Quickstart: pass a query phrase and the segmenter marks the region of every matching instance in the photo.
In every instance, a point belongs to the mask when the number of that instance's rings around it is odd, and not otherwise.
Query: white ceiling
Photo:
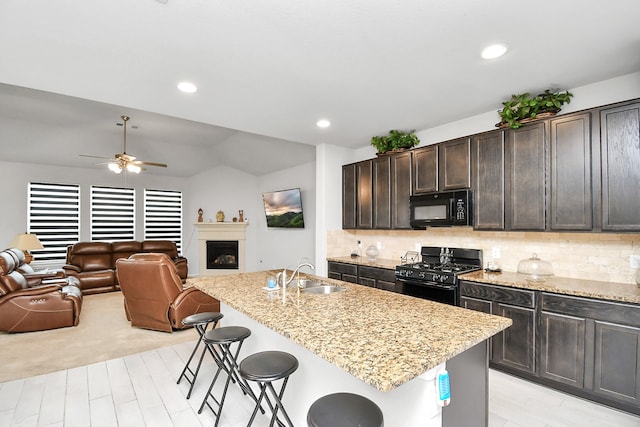
[[[640,2],[636,0],[539,0],[525,4],[511,0],[258,0],[93,0],[3,0],[0,4],[0,159],[88,167],[93,163],[77,154],[90,154],[108,157],[122,150],[122,128],[115,126],[121,114],[132,116],[127,151],[143,160],[168,163],[170,168],[150,172],[187,176],[221,163],[259,175],[315,158],[314,145],[325,143],[354,147],[368,146],[370,137],[394,129],[424,129],[500,108],[501,102],[514,93],[573,88],[640,70]],[[482,48],[493,42],[505,42],[511,50],[501,59],[485,61],[478,56]],[[191,96],[177,91],[176,84],[184,79],[194,82],[200,90]],[[334,124],[328,129],[318,129],[314,123],[324,117]]]

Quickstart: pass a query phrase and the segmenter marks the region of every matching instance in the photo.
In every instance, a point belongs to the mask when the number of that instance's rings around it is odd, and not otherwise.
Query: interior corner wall
[[[342,165],[369,158],[374,154],[367,148],[353,149],[327,144],[322,144],[316,147],[316,229],[315,238],[316,242],[315,255],[316,275],[327,277],[327,267],[326,263],[327,251],[327,231],[342,228]]]
[[[255,176],[227,166],[220,166],[208,170],[188,178],[189,196],[184,203],[184,239],[183,252],[189,261],[189,273],[197,274],[200,268],[199,264],[200,256],[197,230],[195,225],[198,217],[198,208],[203,210],[203,220],[215,222],[217,212],[222,211],[225,217],[224,222],[231,222],[234,217],[239,217],[239,210],[243,210],[243,216],[249,222],[246,231],[246,271],[257,271],[257,230],[259,226],[256,220],[260,213],[258,209],[260,205],[257,200],[259,178]]]
[[[182,191],[184,196],[186,187],[184,178],[162,176],[144,172],[139,175],[112,174],[105,167],[87,168],[77,168],[35,164],[0,161],[0,191],[3,201],[3,208],[0,217],[0,246],[6,247],[17,234],[26,231],[27,227],[28,187],[28,182],[64,183],[80,185],[81,195],[81,240],[87,241],[90,237],[90,185],[134,188],[136,192],[136,239],[143,240],[143,234],[144,212],[142,195],[145,188]]]
[[[315,259],[316,242],[315,238],[316,232],[316,162],[311,162],[262,176],[255,191],[256,197],[259,202],[259,211],[256,220],[258,236],[257,270],[289,268],[295,268],[301,258],[306,257],[313,263]],[[267,228],[262,193],[289,189],[300,187],[304,222],[304,229],[293,229]]]

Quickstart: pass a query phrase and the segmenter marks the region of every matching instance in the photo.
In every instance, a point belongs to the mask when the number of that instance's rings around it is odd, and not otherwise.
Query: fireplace
[[[206,240],[206,269],[238,269],[238,241]]]
[[[198,271],[200,276],[215,275],[220,275],[236,273],[242,273],[246,271],[246,229],[249,223],[246,221],[242,222],[198,222],[194,224],[198,231],[199,251]],[[222,243],[221,247],[214,249],[210,255],[211,241],[215,247],[217,243]]]

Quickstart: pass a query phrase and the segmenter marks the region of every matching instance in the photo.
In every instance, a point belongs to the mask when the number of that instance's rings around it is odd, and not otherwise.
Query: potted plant
[[[567,91],[563,92],[552,92],[549,88],[542,93],[533,97],[528,93],[513,95],[510,100],[503,102],[503,110],[497,111],[502,121],[495,126],[500,127],[505,127],[518,128],[523,124],[532,120],[542,118],[540,114],[549,115],[555,115],[565,103],[569,103],[573,94]]]
[[[396,130],[390,130],[388,135],[382,136],[375,136],[371,138],[371,145],[375,147],[379,155],[381,154],[397,152],[412,148],[420,143],[419,138],[415,135],[414,130],[407,132]]]

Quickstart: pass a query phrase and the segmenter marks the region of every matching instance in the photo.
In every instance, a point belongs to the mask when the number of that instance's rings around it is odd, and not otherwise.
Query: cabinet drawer
[[[541,308],[546,311],[555,312],[598,320],[623,324],[633,326],[640,327],[640,306],[628,304],[604,301],[586,298],[574,297],[548,293],[543,292],[541,296]]]
[[[350,275],[357,276],[358,272],[357,271],[357,265],[351,264],[341,263],[328,261],[328,271],[333,272]]]
[[[535,295],[533,291],[514,289],[498,286],[488,285],[465,281],[461,281],[460,286],[461,295],[474,298],[494,301],[499,303],[503,303],[522,307],[533,308],[535,305]]]
[[[359,266],[359,270],[358,273],[359,277],[363,277],[368,278],[390,282],[395,282],[395,271],[377,267]]]

